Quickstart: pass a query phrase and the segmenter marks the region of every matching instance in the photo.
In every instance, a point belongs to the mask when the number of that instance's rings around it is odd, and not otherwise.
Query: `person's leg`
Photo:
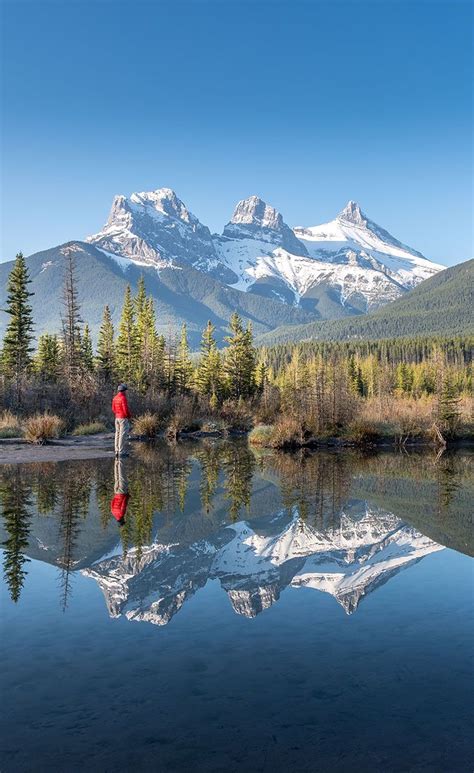
[[[130,424],[128,419],[123,419],[123,429],[122,450],[121,454],[128,454],[129,438],[129,434]]]
[[[120,429],[119,452],[119,456],[125,455],[127,453],[128,437],[128,431],[129,423],[127,419],[120,419]]]

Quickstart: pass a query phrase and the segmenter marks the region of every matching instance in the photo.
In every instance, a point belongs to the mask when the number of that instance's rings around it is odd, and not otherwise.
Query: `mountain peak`
[[[133,204],[147,208],[169,216],[174,217],[188,223],[195,219],[183,203],[172,189],[166,187],[147,192],[142,192],[132,193],[130,200]]]
[[[346,205],[342,211],[338,214],[337,219],[342,220],[358,225],[363,226],[367,226],[368,220],[357,202],[350,200]]]
[[[280,213],[274,208],[264,202],[260,197],[253,195],[238,202],[236,206],[230,222],[234,224],[239,224],[254,225],[265,228],[275,229],[279,230],[283,224],[283,219]]]

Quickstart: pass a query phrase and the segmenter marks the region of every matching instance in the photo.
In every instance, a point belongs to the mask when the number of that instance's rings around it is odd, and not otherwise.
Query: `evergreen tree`
[[[220,398],[222,393],[222,371],[221,358],[219,354],[214,336],[215,328],[209,320],[203,333],[201,343],[201,353],[195,377],[195,384],[199,394],[210,397],[215,406]]]
[[[107,304],[104,309],[102,321],[98,336],[97,353],[96,360],[99,374],[106,383],[112,383],[115,371],[115,357],[114,328],[110,309]]]
[[[140,278],[135,304],[138,360],[137,365],[136,383],[139,388],[144,394],[152,384],[156,385],[157,346],[156,317],[153,298],[146,296],[145,284],[143,277]]]
[[[255,389],[255,372],[256,354],[253,344],[252,330],[250,326],[244,331],[241,318],[234,312],[230,321],[231,335],[225,339],[228,345],[224,359],[224,370],[230,395],[235,398],[248,397],[252,395]]]
[[[3,370],[7,378],[13,379],[16,389],[17,402],[21,404],[22,385],[32,366],[32,351],[33,329],[32,308],[28,299],[34,294],[28,291],[28,286],[31,282],[23,254],[19,253],[16,257],[15,264],[8,278],[6,307],[5,311],[10,317],[5,333],[1,358]]]
[[[116,364],[118,375],[121,380],[133,383],[137,372],[138,356],[138,339],[136,327],[134,303],[132,298],[130,285],[127,285],[125,293],[116,347]]]
[[[65,374],[70,383],[74,383],[81,369],[82,361],[81,338],[81,319],[74,254],[72,248],[67,248],[65,252],[65,267],[63,283],[63,301],[62,334],[63,357]]]
[[[178,347],[176,363],[176,384],[177,390],[181,393],[187,392],[191,387],[193,375],[193,366],[190,357],[189,346],[187,336],[187,330],[186,323],[183,323],[181,331],[181,335],[180,342]]]
[[[62,357],[60,343],[57,335],[45,333],[40,336],[38,340],[38,348],[35,359],[35,370],[42,381],[53,384],[57,382],[60,374]]]
[[[437,412],[439,421],[440,421],[443,434],[448,438],[454,437],[460,420],[461,415],[459,405],[460,398],[451,373],[448,370],[444,375],[441,388],[438,399],[438,408]]]
[[[94,369],[94,361],[92,341],[90,333],[90,329],[87,323],[84,328],[83,334],[81,338],[81,358],[82,366],[85,371],[92,373]]]

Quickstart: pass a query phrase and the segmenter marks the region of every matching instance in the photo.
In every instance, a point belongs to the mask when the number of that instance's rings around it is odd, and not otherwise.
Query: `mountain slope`
[[[76,255],[83,316],[96,335],[104,304],[108,303],[117,324],[127,281],[135,287],[141,273],[145,276],[147,287],[157,302],[158,326],[163,332],[187,322],[192,346],[196,346],[208,318],[216,325],[218,339],[222,341],[231,313],[236,310],[246,322],[252,322],[256,334],[262,335],[282,326],[346,318],[367,313],[401,297],[422,280],[435,274],[442,268],[400,242],[366,216],[355,202],[350,202],[334,220],[321,226],[290,228],[277,210],[255,195],[240,201],[221,235],[213,234],[168,187],[151,191],[115,196],[107,221],[102,230],[83,241],[69,242],[31,256],[27,260],[32,276],[33,304],[37,332],[60,329],[62,270],[65,251],[72,249]],[[0,264],[0,304],[5,300],[7,276],[12,263]],[[6,315],[0,314],[0,336],[6,326]]]
[[[86,239],[107,253],[141,265],[152,265],[159,269],[192,266],[236,289],[304,309],[317,319],[336,318],[370,311],[400,296],[413,286],[442,268],[400,242],[366,216],[355,202],[349,202],[335,220],[320,226],[290,229],[278,211],[257,196],[251,196],[238,202],[231,219],[220,235],[212,234],[169,188],[115,197],[107,222],[100,232]]]
[[[332,321],[311,323],[293,327],[283,326],[260,337],[259,343],[270,344],[313,339],[336,340],[345,340],[355,338],[377,339],[421,335],[457,335],[474,333],[474,260],[470,260],[445,270],[426,280],[402,297],[375,312],[362,316]]]
[[[310,310],[319,318],[336,318],[372,310],[400,296],[417,283],[439,271],[442,267],[431,262],[418,252],[404,245],[364,215],[356,203],[351,200],[334,221],[319,226],[290,229],[284,222],[281,214],[257,197],[253,196],[238,203],[231,220],[224,229],[223,235],[214,237],[217,252],[222,262],[236,277],[235,286],[260,295],[276,297],[283,301]]]
[[[282,305],[275,300],[258,298],[228,287],[217,279],[190,266],[167,265],[158,270],[153,264],[137,264],[133,261],[114,259],[91,244],[78,241],[67,243],[33,255],[26,259],[32,281],[30,288],[35,294],[31,297],[36,336],[45,331],[59,331],[61,326],[63,269],[67,252],[72,250],[76,261],[78,285],[82,316],[90,325],[93,335],[97,334],[105,303],[109,304],[115,325],[119,319],[127,282],[135,289],[140,276],[144,275],[147,290],[155,299],[157,311],[157,328],[166,334],[179,328],[183,322],[187,322],[191,346],[197,347],[203,328],[209,318],[216,327],[216,335],[220,341],[226,333],[229,318],[235,309],[246,322],[251,322],[256,333],[263,333],[277,326],[281,321],[292,324],[309,321],[311,316],[301,310]],[[5,305],[7,281],[13,262],[0,264],[0,309]],[[7,315],[2,313],[0,317],[0,338],[3,334],[7,321]]]

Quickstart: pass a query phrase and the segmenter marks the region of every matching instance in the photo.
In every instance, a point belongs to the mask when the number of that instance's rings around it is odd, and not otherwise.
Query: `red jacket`
[[[131,412],[130,412],[126,396],[124,392],[118,392],[114,397],[112,401],[112,409],[117,419],[125,419],[123,418],[131,419]]]
[[[125,516],[128,504],[129,494],[121,493],[117,493],[112,499],[110,505],[111,512],[115,519],[119,521]]]

